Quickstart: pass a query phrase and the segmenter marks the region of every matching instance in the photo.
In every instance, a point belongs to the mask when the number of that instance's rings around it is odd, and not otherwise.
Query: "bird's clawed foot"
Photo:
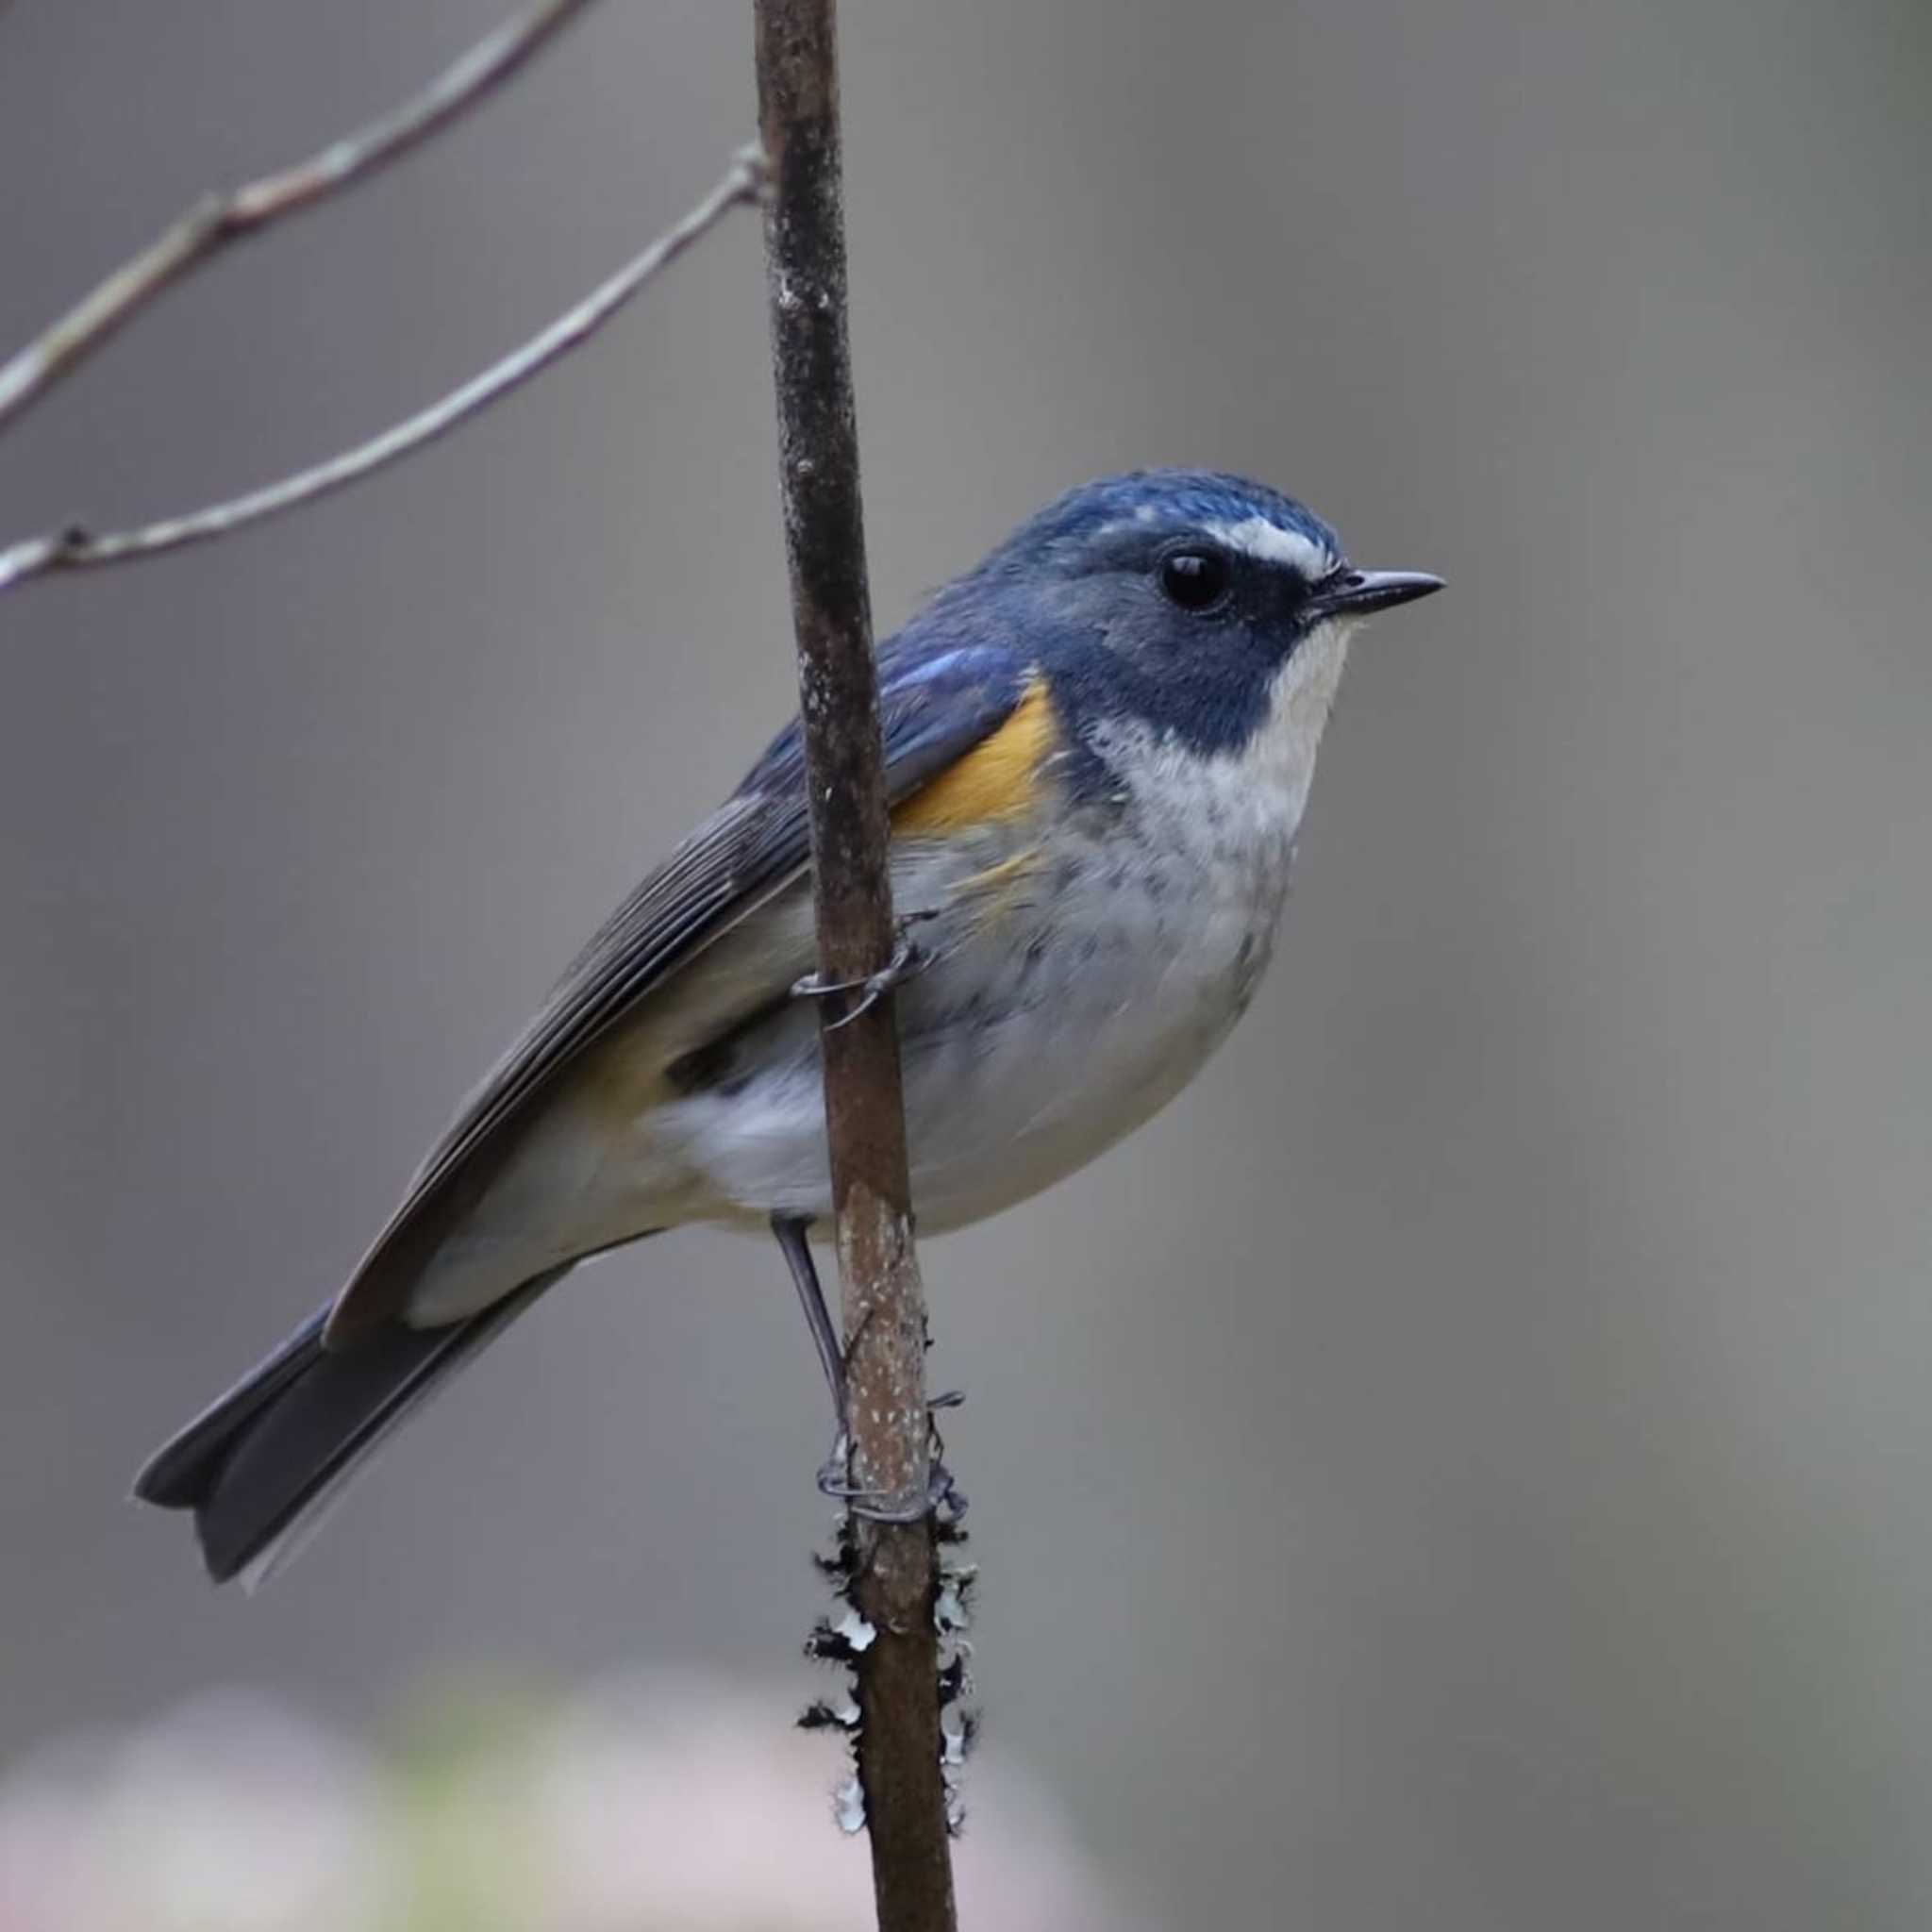
[[[958,1487],[943,1461],[931,1462],[924,1495],[910,1498],[891,1492],[866,1490],[851,1482],[849,1471],[850,1442],[842,1431],[831,1456],[818,1473],[817,1487],[829,1498],[842,1503],[854,1515],[874,1523],[908,1525],[943,1513],[949,1523],[958,1523],[967,1512],[968,1498]]]
[[[841,1030],[871,1008],[883,994],[915,976],[931,963],[932,956],[908,936],[911,925],[938,917],[937,908],[905,914],[897,922],[894,950],[887,964],[875,973],[857,978],[832,981],[814,972],[795,981],[790,991],[795,998],[820,998],[856,993],[859,996],[850,1008],[830,1024],[827,1030]]]
[[[851,1468],[849,1354],[864,1332],[870,1310],[861,1320],[849,1343],[842,1347],[825,1305],[807,1239],[809,1222],[800,1216],[774,1213],[770,1224],[790,1269],[833,1401],[837,1431],[832,1451],[816,1475],[822,1493],[846,1504],[855,1514],[883,1523],[912,1523],[945,1510],[947,1522],[957,1524],[966,1511],[967,1498],[956,1489],[943,1462],[943,1445],[932,1415],[963,1404],[962,1391],[944,1391],[928,1400],[929,1472],[924,1496],[902,1496],[869,1491],[854,1482]]]
[[[942,1515],[951,1524],[959,1523],[968,1509],[968,1498],[957,1486],[943,1460],[943,1444],[936,1425],[930,1424],[930,1457],[924,1495],[915,1496],[868,1490],[853,1482],[851,1468],[852,1441],[849,1428],[841,1419],[830,1454],[817,1474],[817,1487],[824,1495],[844,1504],[854,1515],[880,1524],[906,1524]],[[947,1391],[928,1401],[928,1412],[959,1407],[964,1401],[963,1391]]]

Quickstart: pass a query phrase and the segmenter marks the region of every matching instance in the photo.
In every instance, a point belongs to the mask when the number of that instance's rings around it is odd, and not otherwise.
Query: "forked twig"
[[[544,0],[474,46],[410,101],[293,167],[203,200],[0,368],[0,426],[21,411],[177,279],[249,234],[340,192],[410,152],[506,80],[592,4],[592,0]]]
[[[175,550],[225,535],[342,488],[428,444],[518,387],[588,339],[656,275],[736,206],[757,200],[764,178],[761,155],[754,148],[742,150],[711,192],[683,219],[542,332],[429,407],[375,437],[307,470],[182,516],[93,537],[79,527],[25,540],[0,551],[0,594],[40,575],[109,565]]]

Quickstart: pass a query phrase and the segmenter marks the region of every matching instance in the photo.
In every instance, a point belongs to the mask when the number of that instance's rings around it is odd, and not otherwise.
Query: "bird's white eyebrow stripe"
[[[1328,574],[1338,560],[1324,548],[1301,534],[1286,528],[1257,514],[1236,523],[1215,522],[1202,525],[1208,535],[1229,548],[1265,562],[1291,567],[1311,582]]]

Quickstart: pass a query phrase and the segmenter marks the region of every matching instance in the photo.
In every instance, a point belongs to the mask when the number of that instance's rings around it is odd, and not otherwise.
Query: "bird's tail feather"
[[[389,1323],[340,1353],[325,1352],[321,1341],[328,1309],[319,1311],[243,1380],[157,1452],[135,1478],[134,1496],[163,1507],[192,1510],[206,1566],[216,1582],[240,1574],[251,1590],[298,1554],[370,1457],[408,1416],[567,1271],[559,1269],[539,1275],[485,1310],[445,1327],[422,1330]]]

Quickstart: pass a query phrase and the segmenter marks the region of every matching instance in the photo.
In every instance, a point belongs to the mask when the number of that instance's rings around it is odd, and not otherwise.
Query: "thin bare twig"
[[[760,125],[773,176],[766,228],[783,496],[807,758],[820,972],[827,982],[856,982],[886,966],[896,939],[888,856],[889,822],[865,559],[848,333],[833,0],[755,0]],[[922,1508],[929,1481],[929,1423],[924,1388],[925,1312],[911,1229],[908,1166],[897,1033],[891,996],[841,1018],[825,1002],[821,1039],[848,1373],[852,1480],[858,1490]],[[952,1932],[956,1923],[941,1766],[934,1523],[872,1521],[855,1509],[849,1520],[851,1597],[875,1635],[857,1657],[858,1775],[871,1843],[878,1924],[887,1932]]]
[[[81,302],[0,368],[0,425],[18,413],[175,280],[245,236],[341,191],[412,151],[511,75],[591,4],[591,0],[543,0],[473,47],[410,101],[293,167],[201,201],[140,254],[113,273]]]
[[[212,540],[342,488],[436,441],[586,341],[658,273],[737,205],[757,200],[764,174],[758,149],[743,150],[708,195],[672,228],[541,333],[425,409],[324,462],[244,494],[188,514],[124,531],[92,536],[78,528],[19,541],[0,552],[0,595],[35,576],[125,562]]]

